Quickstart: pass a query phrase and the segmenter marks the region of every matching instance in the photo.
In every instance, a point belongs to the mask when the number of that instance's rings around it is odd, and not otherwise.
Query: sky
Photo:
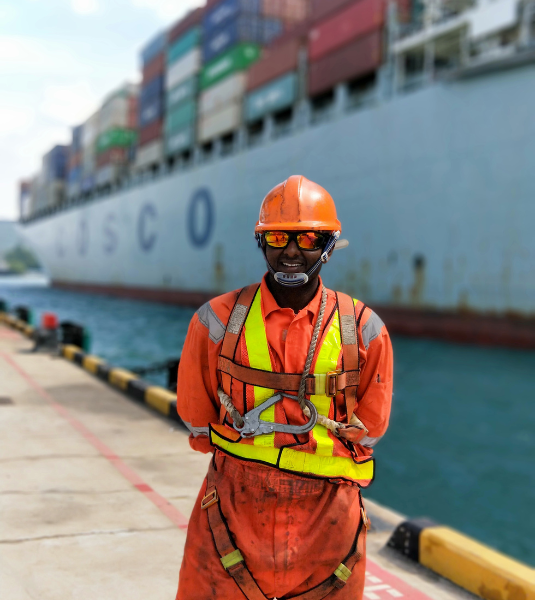
[[[139,51],[154,35],[203,2],[199,0],[0,0],[0,219],[18,219],[18,182],[35,174],[40,168],[42,155],[57,143],[69,144],[71,127],[85,121],[98,107],[105,96],[126,81],[140,81]]]

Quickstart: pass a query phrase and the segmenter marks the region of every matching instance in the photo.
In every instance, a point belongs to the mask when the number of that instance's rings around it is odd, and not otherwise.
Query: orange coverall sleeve
[[[194,449],[204,453],[213,452],[214,448],[210,445],[208,436],[210,423],[218,423],[219,419],[220,402],[217,396],[217,378],[216,363],[220,344],[214,344],[209,338],[209,331],[199,320],[199,315],[195,314],[190,323],[179,366],[177,382],[177,412],[190,432],[190,446]]]
[[[359,419],[364,423],[368,430],[368,434],[359,444],[360,453],[367,455],[373,454],[372,448],[386,432],[389,422],[393,390],[393,351],[391,341],[385,326],[377,314],[367,308],[359,332],[361,356],[364,360],[361,369],[361,377],[357,395],[358,402],[354,412]]]

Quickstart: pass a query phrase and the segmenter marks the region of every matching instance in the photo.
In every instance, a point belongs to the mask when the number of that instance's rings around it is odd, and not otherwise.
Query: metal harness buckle
[[[204,496],[201,502],[201,510],[205,510],[214,504],[218,502],[219,502],[219,498],[216,488],[209,493]]]
[[[317,410],[313,403],[306,399],[305,402],[310,411],[310,418],[308,422],[303,425],[296,425],[284,424],[260,420],[260,415],[267,409],[277,402],[281,401],[285,397],[297,400],[296,396],[278,393],[268,399],[244,415],[244,425],[240,428],[234,422],[233,427],[243,437],[254,437],[266,434],[271,434],[277,432],[293,434],[297,435],[306,433],[313,429],[317,422],[318,415]]]
[[[325,379],[325,392],[326,396],[330,397],[334,397],[336,395],[337,391],[338,376],[341,372],[337,370],[335,371],[331,371],[326,374]]]

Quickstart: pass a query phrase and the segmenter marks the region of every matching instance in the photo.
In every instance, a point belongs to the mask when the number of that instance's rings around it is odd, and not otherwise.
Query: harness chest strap
[[[234,543],[220,507],[220,500],[216,489],[213,464],[210,465],[207,477],[207,486],[205,495],[201,503],[201,509],[206,510],[209,524],[220,560],[224,568],[234,580],[248,600],[268,600],[256,582],[245,564],[244,557]],[[351,550],[342,563],[338,566],[330,577],[314,588],[304,593],[292,597],[287,600],[322,600],[335,590],[343,588],[351,575],[353,567],[362,558],[364,541],[361,535],[363,527],[368,527],[368,521],[359,495],[361,506],[361,518]]]

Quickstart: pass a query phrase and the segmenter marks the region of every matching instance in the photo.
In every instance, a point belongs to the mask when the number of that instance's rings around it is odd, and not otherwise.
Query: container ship
[[[41,173],[21,184],[21,230],[56,286],[195,306],[211,297],[259,279],[264,269],[262,254],[255,248],[253,232],[261,199],[272,187],[292,174],[301,174],[323,185],[335,199],[349,248],[336,254],[324,273],[327,285],[350,293],[379,308],[396,330],[486,341],[500,339],[526,346],[535,344],[535,243],[531,228],[535,218],[535,121],[532,108],[535,95],[535,3],[530,0],[212,0],[157,35],[141,50],[141,84],[125,84],[111,94],[86,122],[73,129],[71,146],[55,146],[44,158]]]

